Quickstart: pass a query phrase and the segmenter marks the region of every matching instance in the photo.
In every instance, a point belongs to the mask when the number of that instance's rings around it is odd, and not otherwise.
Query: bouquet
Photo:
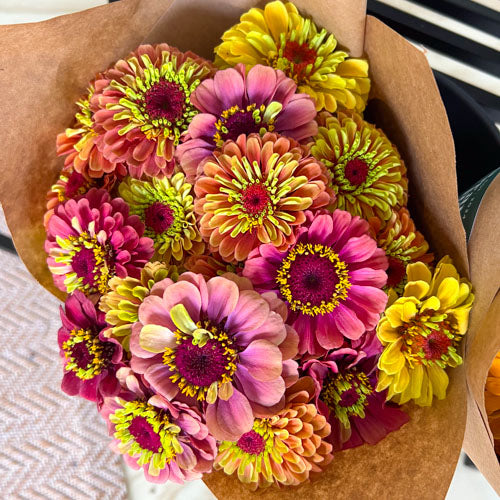
[[[459,217],[453,166],[453,146],[444,111],[424,56],[376,19],[364,17],[364,2],[327,2],[336,17],[326,17],[318,7],[273,1],[260,8],[230,3],[221,9],[234,17],[232,26],[222,18],[207,29],[192,33],[218,12],[192,2],[175,3],[160,17],[170,2],[127,2],[107,7],[108,21],[101,21],[101,8],[47,23],[31,37],[41,43],[47,30],[55,34],[83,23],[92,28],[113,21],[131,29],[112,29],[91,49],[93,60],[75,58],[83,43],[73,36],[55,57],[64,71],[48,70],[44,78],[65,95],[65,105],[52,110],[42,99],[34,104],[49,125],[42,135],[50,140],[58,123],[69,127],[57,136],[57,154],[65,159],[62,168],[48,148],[41,153],[28,143],[29,158],[45,161],[54,180],[44,210],[39,185],[47,185],[47,172],[33,167],[29,200],[13,168],[2,183],[2,202],[20,254],[39,281],[64,300],[58,339],[63,363],[62,390],[92,400],[108,425],[115,451],[153,482],[181,482],[203,477],[216,495],[241,497],[249,488],[297,486],[320,499],[334,486],[345,495],[364,494],[367,482],[373,480],[373,495],[384,495],[391,480],[419,484],[423,496],[448,487],[466,424],[462,341],[474,297],[467,273],[465,239]],[[74,82],[69,67],[79,74],[95,75],[78,101],[73,123],[67,122],[69,103],[83,82]],[[32,208],[28,222],[19,201]],[[17,150],[11,143],[7,158],[14,159]]]

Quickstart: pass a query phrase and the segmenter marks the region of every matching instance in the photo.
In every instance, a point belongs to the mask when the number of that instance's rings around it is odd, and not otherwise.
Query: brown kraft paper
[[[17,250],[30,271],[42,285],[60,298],[65,296],[54,287],[45,262],[43,216],[45,209],[45,194],[58,176],[63,163],[55,154],[55,135],[72,125],[76,102],[94,75],[131,51],[141,42],[164,42],[211,57],[213,48],[224,31],[246,10],[256,4],[251,0],[206,1],[201,0],[123,0],[117,3],[39,23],[0,27],[0,89],[3,95],[0,160],[0,197]],[[301,14],[312,15],[316,23],[334,33],[342,46],[355,56],[368,56],[373,85],[372,104],[377,122],[398,147],[407,164],[410,178],[410,209],[419,227],[438,256],[450,254],[462,275],[468,275],[469,264],[463,227],[459,215],[453,142],[444,107],[431,71],[423,54],[378,20],[366,14],[365,0],[295,0]],[[316,479],[295,489],[269,489],[261,493],[251,493],[236,479],[217,472],[205,476],[205,481],[219,499],[261,498],[278,499],[292,494],[312,499],[335,498],[444,498],[455,469],[464,436],[466,413],[465,370],[463,366],[451,371],[447,400],[435,402],[432,408],[408,407],[411,421],[375,446],[366,446],[337,453],[329,468]],[[481,322],[484,311],[478,311],[472,316],[469,334],[473,334]],[[478,276],[474,282],[476,293],[489,284]]]

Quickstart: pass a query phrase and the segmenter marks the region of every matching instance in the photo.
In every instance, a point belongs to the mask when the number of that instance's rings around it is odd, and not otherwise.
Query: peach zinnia
[[[294,229],[305,220],[304,209],[326,206],[332,199],[326,189],[326,177],[323,165],[312,158],[293,140],[268,133],[261,138],[258,134],[242,135],[235,141],[227,141],[220,151],[215,152],[213,158],[204,163],[204,175],[199,178],[195,185],[196,200],[195,211],[201,216],[200,231],[205,240],[209,242],[212,251],[218,251],[225,261],[244,261],[250,252],[260,244],[270,243],[284,252],[295,240]]]

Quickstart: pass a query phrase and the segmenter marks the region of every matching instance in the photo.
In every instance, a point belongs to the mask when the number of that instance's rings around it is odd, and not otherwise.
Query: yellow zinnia
[[[378,392],[388,388],[387,398],[401,405],[413,399],[419,406],[430,406],[434,395],[439,399],[444,399],[449,380],[445,370],[447,366],[456,367],[462,363],[462,359],[457,350],[459,342],[467,330],[469,313],[474,299],[471,289],[471,284],[460,276],[447,255],[437,265],[433,275],[426,264],[417,262],[407,266],[407,281],[403,295],[387,308],[377,327],[377,335],[384,347],[378,366],[380,370]]]
[[[354,109],[361,112],[365,107],[370,87],[367,61],[362,59],[348,58],[348,52],[336,50],[338,40],[324,29],[319,30],[312,20],[303,18],[292,3],[284,3],[278,0],[268,3],[264,9],[253,8],[241,16],[240,22],[232,27],[223,34],[221,44],[215,48],[216,64],[221,67],[234,66],[239,63],[243,63],[247,70],[258,64],[270,66],[281,70],[298,84],[298,91],[310,95],[315,102],[317,111],[324,109],[334,113],[339,105],[347,109]]]

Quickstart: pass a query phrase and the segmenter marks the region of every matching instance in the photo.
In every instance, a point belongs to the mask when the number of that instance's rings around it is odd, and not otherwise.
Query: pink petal
[[[240,363],[245,366],[251,376],[260,381],[270,381],[280,376],[282,371],[282,357],[280,349],[275,345],[265,340],[262,339],[251,342],[245,350],[240,353]]]
[[[219,71],[214,75],[214,90],[219,100],[223,105],[224,109],[228,109],[234,106],[242,107],[242,100],[245,93],[245,86],[243,77],[238,71],[232,68],[230,68],[225,70]]]
[[[219,324],[223,319],[227,318],[237,305],[239,297],[239,291],[237,285],[231,281],[221,277],[214,277],[207,282],[208,298],[207,316],[212,321]]]
[[[280,376],[268,381],[262,381],[255,379],[241,363],[237,369],[236,376],[239,383],[242,387],[242,391],[249,400],[264,406],[271,406],[278,403],[283,395],[285,390],[285,384],[283,378]]]
[[[239,331],[235,336],[236,339],[241,346],[245,346],[254,340],[263,339],[267,340],[276,345],[280,345],[286,338],[286,328],[280,315],[272,311],[269,314],[268,318],[260,327],[248,332]]]
[[[155,295],[150,295],[144,299],[143,303],[140,305],[138,313],[139,320],[143,325],[148,324],[154,324],[159,325],[174,331],[176,328],[171,319],[168,311],[164,306],[163,299]]]
[[[239,293],[239,298],[234,310],[230,314],[226,323],[226,330],[232,332],[251,331],[261,326],[268,317],[270,309],[268,303],[264,300],[255,291],[245,290]]]
[[[168,313],[175,305],[182,304],[184,305],[192,320],[196,323],[200,318],[201,302],[201,298],[199,290],[196,286],[189,282],[185,281],[178,281],[166,289],[163,296],[163,306]]]
[[[364,325],[357,317],[351,309],[340,303],[332,313],[335,323],[339,331],[346,337],[355,340],[359,338],[364,333],[366,329]]]
[[[322,347],[327,350],[335,348],[339,348],[343,343],[344,339],[341,333],[340,333],[335,325],[332,313],[323,317],[319,317],[317,321],[317,325],[316,334],[317,340]]]
[[[253,66],[248,73],[246,80],[247,92],[249,103],[254,103],[258,106],[264,103],[269,104],[272,100],[277,84],[277,73],[273,68],[261,65]]]
[[[170,377],[172,374],[168,366],[162,364],[158,364],[152,366],[146,370],[144,377],[154,390],[167,399],[172,400],[176,396],[179,391],[178,386],[171,382]]]
[[[339,252],[339,257],[343,260],[348,262],[352,261],[356,262],[363,261],[371,257],[377,248],[376,242],[369,235],[364,235],[359,237],[351,238],[348,241]]]

